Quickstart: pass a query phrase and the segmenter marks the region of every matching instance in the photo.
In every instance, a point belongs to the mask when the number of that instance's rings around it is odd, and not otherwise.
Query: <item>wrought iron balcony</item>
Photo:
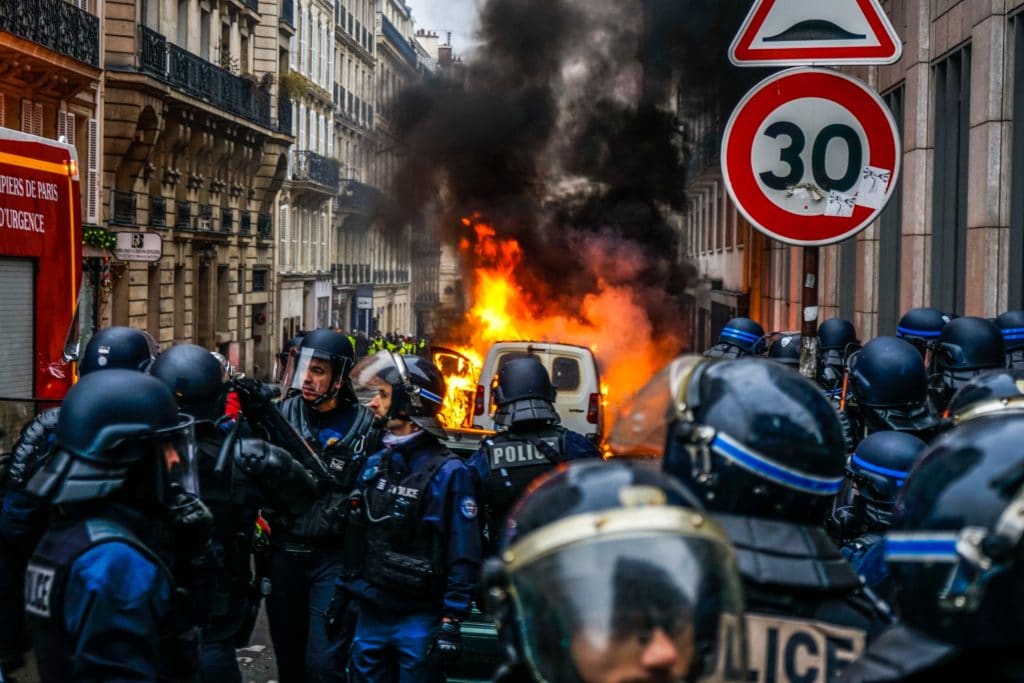
[[[176,200],[175,205],[175,229],[180,230],[188,230],[192,229],[191,208],[191,202],[187,200]]]
[[[130,192],[113,190],[111,197],[111,223],[117,225],[137,225],[137,208],[136,193]]]
[[[272,221],[272,216],[268,213],[259,213],[257,221],[257,238],[263,240],[269,240],[273,238]]]
[[[294,16],[294,0],[281,0],[281,7],[280,20],[295,29]]]
[[[150,225],[156,227],[164,227],[166,224],[166,201],[164,197],[150,195]]]
[[[278,100],[278,119],[277,130],[287,135],[293,135],[293,119],[292,100],[281,93]]]
[[[416,51],[410,43],[385,16],[379,15],[381,18],[383,36],[391,43],[399,54],[409,62],[409,64],[415,67],[417,63]]]
[[[232,74],[228,71],[203,59],[172,43],[168,43],[163,35],[144,26],[140,26],[140,69],[167,82],[180,91],[234,114],[269,128],[271,124],[269,91],[259,87],[252,81]]]
[[[7,0],[0,3],[0,29],[82,62],[99,67],[99,21],[97,17],[64,0]]]
[[[339,186],[339,193],[335,199],[335,209],[339,211],[357,212],[367,214],[371,214],[375,212],[382,194],[374,187],[353,179],[342,179]]]
[[[251,213],[248,211],[243,211],[240,217],[239,234],[243,236],[249,236],[251,233]]]
[[[337,161],[308,150],[295,152],[295,161],[293,169],[293,180],[300,181],[307,181],[324,186],[332,192],[338,187],[339,165]]]

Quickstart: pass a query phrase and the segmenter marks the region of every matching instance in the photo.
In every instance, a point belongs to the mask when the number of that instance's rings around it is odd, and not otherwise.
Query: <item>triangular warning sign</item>
[[[877,0],[756,0],[730,48],[729,58],[736,66],[781,66],[819,64],[889,64],[898,61],[902,52],[902,43]]]

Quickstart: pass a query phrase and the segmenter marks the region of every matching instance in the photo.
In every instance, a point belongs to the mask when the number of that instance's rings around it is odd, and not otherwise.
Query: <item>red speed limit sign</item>
[[[838,242],[856,234],[876,218],[893,192],[898,176],[901,150],[897,127],[887,106],[875,92],[856,78],[828,69],[798,68],[774,74],[750,90],[733,111],[724,133],[721,156],[723,176],[729,193],[739,210],[754,227],[772,238],[796,245],[823,245]]]

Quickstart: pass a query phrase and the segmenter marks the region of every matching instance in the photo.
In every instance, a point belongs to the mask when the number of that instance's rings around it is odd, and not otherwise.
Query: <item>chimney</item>
[[[448,68],[452,62],[452,47],[449,45],[438,46],[438,63],[441,68]]]

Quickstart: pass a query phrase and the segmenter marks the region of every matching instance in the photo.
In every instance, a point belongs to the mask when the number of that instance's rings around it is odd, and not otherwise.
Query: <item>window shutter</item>
[[[74,4],[79,8],[87,12],[89,11],[89,0],[74,0]]]
[[[65,112],[61,111],[57,111],[57,140],[60,141],[62,137],[66,137],[66,129]]]
[[[304,104],[299,104],[299,137],[298,142],[300,151],[307,149],[306,140],[306,126],[307,122],[306,115],[306,108]]]
[[[40,103],[33,103],[32,133],[38,136],[43,136],[43,105]]]
[[[74,113],[66,112],[64,113],[65,127],[65,134],[68,144],[75,146],[76,144],[76,121]]]
[[[293,35],[289,39],[289,65],[291,70],[296,70],[296,43]]]
[[[318,150],[317,143],[317,135],[318,129],[316,123],[316,112],[310,109],[309,143],[307,149],[314,152]]]
[[[327,136],[327,155],[330,159],[334,157],[334,137],[333,126],[329,124],[328,129],[329,132]]]
[[[318,29],[319,21],[311,16],[310,23],[310,45],[311,43],[309,71],[306,75],[315,83],[319,84],[319,58],[320,36]]]
[[[32,113],[33,109],[31,100],[21,99],[21,125],[20,129],[22,132],[31,134],[32,130]]]
[[[301,13],[299,32],[300,40],[300,72],[304,74],[308,74],[308,51],[307,46],[308,34],[307,9],[303,6]]]
[[[280,222],[279,226],[280,242],[279,266],[281,270],[287,270],[286,266],[287,262],[287,251],[289,231],[288,226],[288,205],[281,205],[280,210]]]
[[[99,219],[100,178],[99,169],[99,144],[98,123],[97,119],[89,119],[88,124],[87,180],[86,213],[86,221],[91,224],[99,224]]]

